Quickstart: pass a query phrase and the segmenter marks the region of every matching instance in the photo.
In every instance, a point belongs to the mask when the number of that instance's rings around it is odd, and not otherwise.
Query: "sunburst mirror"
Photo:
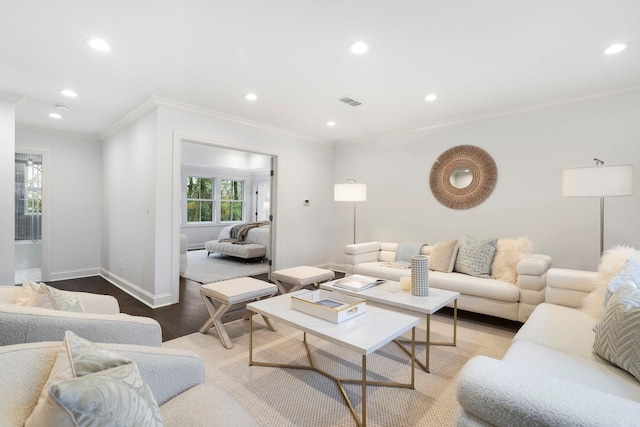
[[[497,167],[492,157],[485,151],[475,146],[469,145],[461,145],[449,149],[440,155],[431,168],[430,177],[430,187],[435,198],[443,205],[453,209],[467,209],[477,206],[489,197],[497,183]]]

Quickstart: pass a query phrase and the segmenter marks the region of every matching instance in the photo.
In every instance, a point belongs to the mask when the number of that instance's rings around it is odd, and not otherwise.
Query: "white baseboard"
[[[63,271],[55,272],[50,272],[49,277],[47,281],[56,281],[74,279],[87,277],[96,276],[100,275],[101,268],[97,267],[96,268],[76,270]]]
[[[154,309],[172,304],[171,299],[171,294],[166,294],[154,295],[130,282],[105,269],[101,269],[100,275],[106,280],[146,305]]]

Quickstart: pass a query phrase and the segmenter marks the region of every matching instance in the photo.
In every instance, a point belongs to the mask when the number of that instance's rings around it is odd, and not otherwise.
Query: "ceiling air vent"
[[[345,96],[343,97],[338,99],[338,100],[354,107],[361,105],[362,103],[351,98],[347,96]]]

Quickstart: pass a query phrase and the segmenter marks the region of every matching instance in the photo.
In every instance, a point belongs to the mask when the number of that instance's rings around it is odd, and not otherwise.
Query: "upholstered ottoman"
[[[232,305],[239,303],[252,301],[271,296],[277,292],[278,288],[274,284],[248,277],[242,278],[233,279],[207,284],[202,286],[200,292],[210,316],[210,317],[200,329],[200,333],[207,333],[212,327],[216,328],[219,337],[224,347],[229,349],[233,346],[222,322],[222,317]],[[265,322],[269,328],[274,331],[276,330],[271,323],[269,319],[263,316]]]
[[[306,266],[301,266],[274,271],[272,274],[272,279],[278,288],[281,294],[283,294],[296,291],[308,285],[313,285],[317,287],[319,284],[334,279],[335,275],[333,271],[316,267]],[[285,283],[291,286],[288,291],[283,284]]]

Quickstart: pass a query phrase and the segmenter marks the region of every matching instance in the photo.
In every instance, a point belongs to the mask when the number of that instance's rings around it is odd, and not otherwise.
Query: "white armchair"
[[[188,351],[135,345],[111,344],[99,344],[103,347],[137,363],[142,380],[148,385],[158,404],[166,427],[177,426],[205,426],[215,424],[221,426],[255,427],[258,426],[240,405],[223,392],[212,385],[204,383],[205,379],[202,361],[197,354]],[[0,393],[7,398],[0,399],[0,425],[6,427],[22,427],[38,402],[38,398],[51,372],[57,354],[61,346],[61,342],[40,342],[0,347]]]
[[[69,330],[92,341],[110,343],[136,344],[160,347],[162,342],[161,326],[154,319],[120,313],[118,302],[113,296],[77,292],[73,293],[81,298],[85,309],[85,313],[68,312],[36,307],[14,305],[20,287],[12,286],[0,286],[0,345],[7,345],[34,342],[63,340],[65,331]]]

